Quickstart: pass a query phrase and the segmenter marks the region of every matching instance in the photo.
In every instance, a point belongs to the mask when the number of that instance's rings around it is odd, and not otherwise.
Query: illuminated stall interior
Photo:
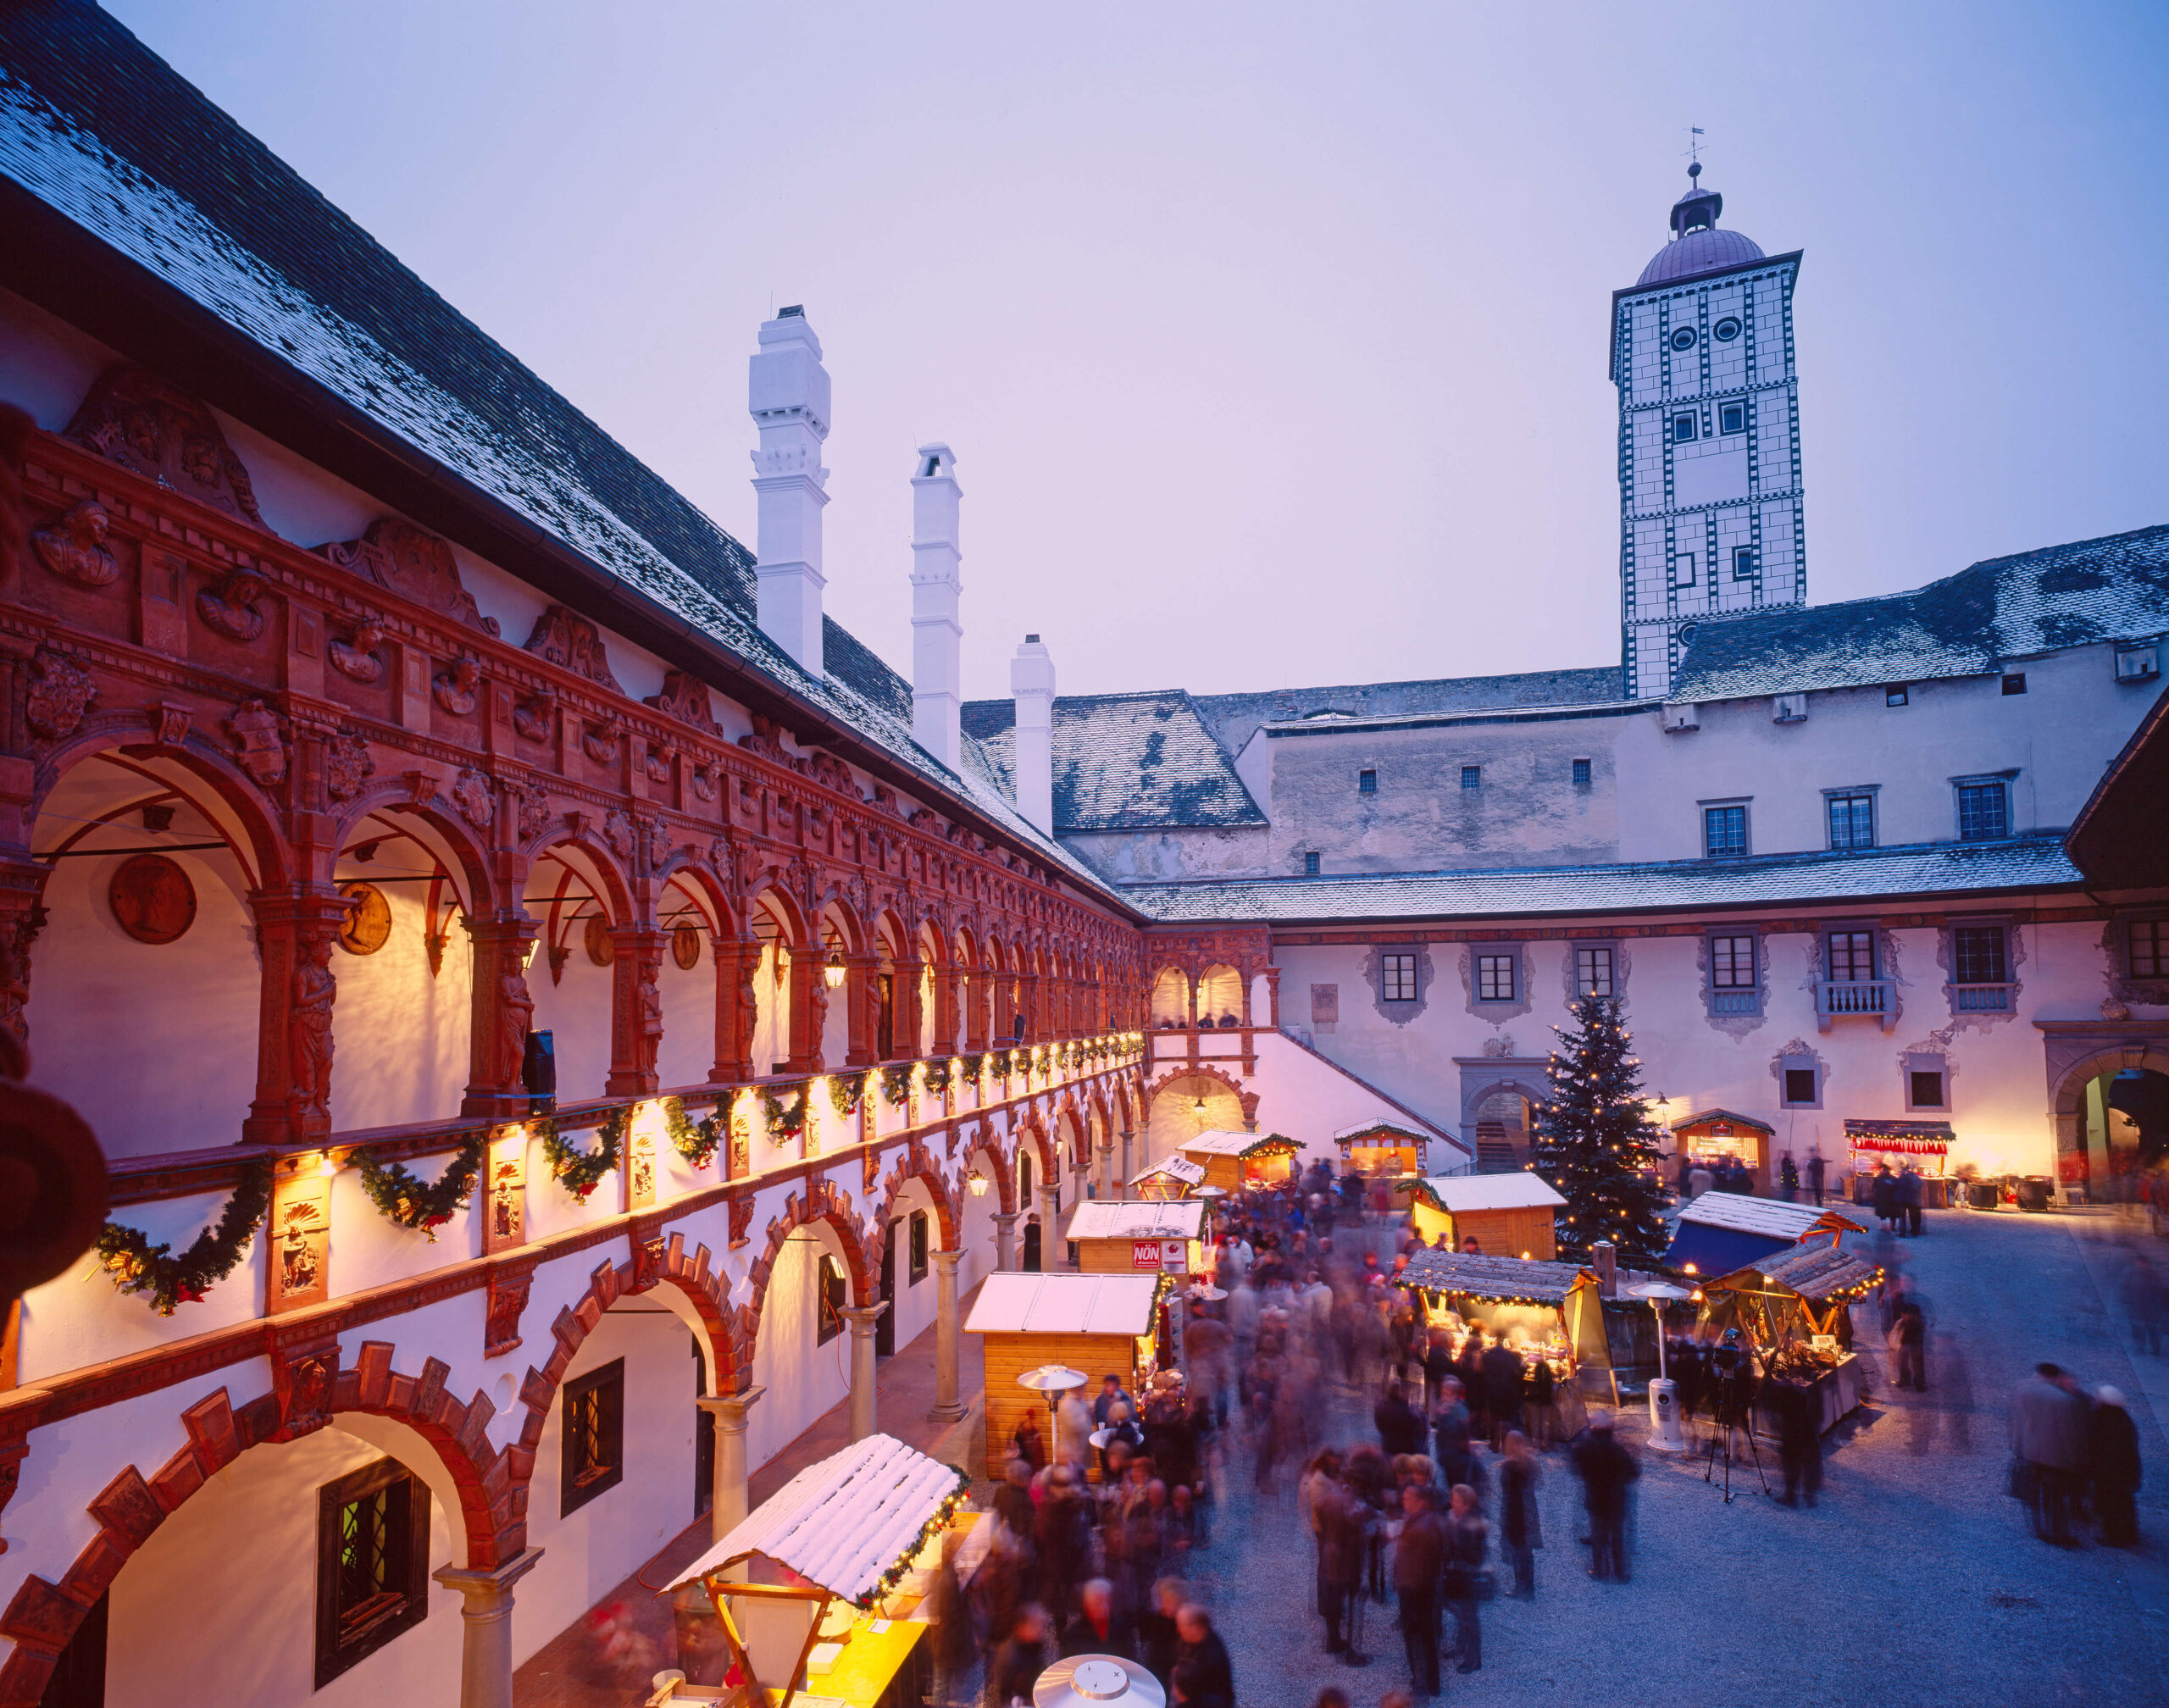
[[[1751,1171],[1754,1192],[1763,1193],[1770,1189],[1769,1145],[1776,1129],[1768,1124],[1728,1110],[1713,1109],[1672,1121],[1675,1154],[1711,1167],[1724,1160],[1737,1161]]]
[[[1301,1147],[1284,1135],[1209,1129],[1181,1144],[1180,1155],[1205,1167],[1205,1184],[1233,1193],[1249,1184],[1274,1184],[1291,1177]]]
[[[1427,1137],[1413,1128],[1389,1122],[1372,1121],[1344,1129],[1334,1136],[1340,1153],[1341,1172],[1370,1177],[1421,1176],[1425,1160]]]
[[[1473,1240],[1479,1253],[1549,1262],[1556,1257],[1555,1215],[1567,1201],[1556,1189],[1533,1172],[1523,1170],[1507,1173],[1419,1178],[1412,1184],[1410,1209],[1416,1229],[1426,1243],[1460,1253]]]
[[[1593,1383],[1611,1389],[1616,1396],[1599,1282],[1594,1271],[1576,1264],[1425,1250],[1413,1251],[1393,1284],[1412,1289],[1421,1297],[1425,1322],[1431,1329],[1444,1329],[1456,1359],[1471,1331],[1481,1327],[1488,1341],[1502,1337],[1529,1367],[1540,1361],[1550,1366],[1562,1411],[1553,1422],[1562,1432],[1552,1439],[1569,1439],[1585,1422],[1580,1395]]]
[[[1112,1372],[1131,1395],[1141,1394],[1157,1368],[1157,1308],[1164,1283],[1157,1275],[1075,1273],[1032,1274],[1002,1272],[986,1278],[963,1328],[981,1336],[985,1366],[986,1474],[1004,1477],[1012,1437],[1028,1413],[1036,1415],[1050,1451],[1055,1446],[1048,1395],[1020,1384],[1018,1378],[1048,1365],[1062,1365],[1086,1373],[1089,1390],[1096,1392],[1101,1377]]]

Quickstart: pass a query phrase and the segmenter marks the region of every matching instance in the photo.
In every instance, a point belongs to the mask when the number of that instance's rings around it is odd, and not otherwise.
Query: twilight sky
[[[2141,3],[1835,6],[766,4],[108,0],[113,12],[428,281],[750,546],[753,540],[745,360],[774,306],[804,302],[834,379],[827,608],[907,671],[911,452],[929,437],[954,446],[962,485],[967,691],[1006,696],[1008,658],[1025,629],[1044,633],[1068,693],[1181,685],[1202,691],[1547,668],[1617,661],[1616,396],[1606,376],[1608,302],[1662,243],[1691,123],[1731,225],[1771,252],[1805,249],[1797,307],[1810,598],[1816,603],[1909,588],[1981,557],[2169,520],[2169,8]]]

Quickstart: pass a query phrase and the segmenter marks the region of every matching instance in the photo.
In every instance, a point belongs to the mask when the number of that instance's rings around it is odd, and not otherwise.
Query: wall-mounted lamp
[[[1193,1113],[1202,1118],[1207,1112],[1207,1106],[1205,1097],[1201,1095],[1195,1099],[1193,1106]]]
[[[340,1165],[333,1153],[328,1151],[322,1155],[319,1165],[319,1173],[326,1178],[335,1177],[339,1171]]]
[[[983,1198],[989,1191],[990,1183],[984,1174],[974,1173],[969,1178],[968,1187],[971,1195]]]
[[[831,950],[824,966],[823,975],[825,984],[830,990],[840,988],[845,983],[846,973],[845,962],[840,951]]]

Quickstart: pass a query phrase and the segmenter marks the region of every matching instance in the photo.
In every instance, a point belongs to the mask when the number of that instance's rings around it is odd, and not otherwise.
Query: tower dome
[[[1742,234],[1717,226],[1723,200],[1720,193],[1700,187],[1700,163],[1689,164],[1690,188],[1673,206],[1669,217],[1673,236],[1643,269],[1636,287],[1682,280],[1764,258],[1764,250]]]

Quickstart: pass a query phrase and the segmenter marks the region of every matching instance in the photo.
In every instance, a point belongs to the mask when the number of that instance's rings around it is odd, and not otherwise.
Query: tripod
[[[1721,1442],[1725,1474],[1722,1485],[1724,1505],[1734,1500],[1731,1481],[1734,1458],[1733,1439],[1735,1430],[1744,1426],[1750,1456],[1767,1497],[1771,1491],[1760,1461],[1751,1405],[1751,1383],[1742,1384],[1738,1369],[1719,1372],[1715,1410],[1716,1433],[1711,1437],[1706,1467],[1706,1483],[1713,1482]],[[1740,1397],[1743,1385],[1749,1389],[1746,1399]]]

